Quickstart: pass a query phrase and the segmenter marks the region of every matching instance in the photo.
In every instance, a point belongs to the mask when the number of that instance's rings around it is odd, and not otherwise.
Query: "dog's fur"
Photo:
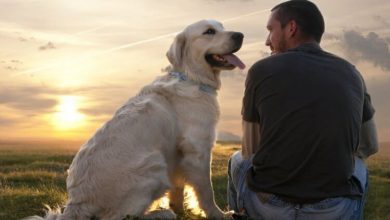
[[[210,176],[211,150],[214,143],[216,125],[219,115],[219,109],[215,93],[200,90],[198,85],[203,84],[218,91],[220,84],[219,74],[221,69],[232,69],[232,66],[214,66],[205,60],[206,54],[226,54],[239,49],[243,43],[232,40],[232,32],[225,31],[219,22],[211,20],[204,20],[188,26],[182,33],[177,35],[167,55],[174,72],[184,73],[189,80],[181,80],[169,74],[160,77],[142,89],[138,95],[132,98],[117,111],[111,120],[104,124],[88,142],[83,145],[71,164],[67,180],[68,200],[63,213],[49,212],[45,219],[86,220],[93,217],[106,220],[120,220],[127,215],[145,218],[173,218],[177,217],[172,210],[163,210],[146,213],[152,202],[162,196],[169,190],[171,208],[177,212],[183,211],[183,192],[184,184],[189,184],[194,188],[201,207],[209,218],[224,218],[225,214],[215,204]],[[203,33],[211,28],[217,32],[212,35]]]

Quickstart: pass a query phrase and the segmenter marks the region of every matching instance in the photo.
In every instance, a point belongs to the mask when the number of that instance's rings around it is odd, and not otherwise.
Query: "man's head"
[[[270,46],[272,53],[277,53],[284,52],[289,49],[295,47],[304,42],[315,42],[320,43],[322,35],[324,32],[324,20],[321,13],[314,3],[306,0],[289,0],[291,1],[284,2],[272,8],[271,12],[272,12],[267,25],[267,29],[270,31],[265,45]]]

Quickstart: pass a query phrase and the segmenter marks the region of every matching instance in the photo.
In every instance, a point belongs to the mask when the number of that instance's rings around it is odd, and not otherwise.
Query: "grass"
[[[65,184],[66,172],[76,152],[75,148],[41,147],[31,147],[26,145],[4,144],[0,144],[0,220],[14,220],[33,215],[44,215],[44,204],[54,207],[63,205],[66,200],[66,188]],[[373,220],[386,219],[390,219],[390,144],[383,144],[379,153],[368,160],[368,164],[370,173],[370,185],[368,198],[365,209],[365,219]],[[227,161],[230,155],[239,148],[239,144],[218,144],[214,149],[213,155],[212,170],[213,174],[212,179],[214,187],[217,205],[226,210],[227,206],[226,196],[227,170]],[[189,213],[179,216],[183,219],[196,219],[200,216],[195,216]]]
[[[389,220],[390,218],[390,143],[381,144],[379,153],[375,155],[367,161],[370,176],[369,185],[369,191],[367,201],[365,208],[365,219],[371,220],[380,220],[384,219]]]

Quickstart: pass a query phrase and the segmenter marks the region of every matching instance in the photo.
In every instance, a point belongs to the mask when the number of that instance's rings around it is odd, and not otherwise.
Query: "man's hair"
[[[296,22],[299,29],[303,35],[308,37],[312,37],[319,43],[320,43],[325,27],[323,16],[315,4],[309,1],[305,0],[289,0],[291,1],[284,2],[275,6],[271,11],[275,11],[276,17],[280,22],[283,29],[292,19]]]

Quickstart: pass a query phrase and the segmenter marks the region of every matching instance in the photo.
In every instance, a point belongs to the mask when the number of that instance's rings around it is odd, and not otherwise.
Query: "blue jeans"
[[[229,176],[228,189],[228,204],[230,209],[236,212],[241,212],[245,209],[245,214],[251,219],[260,220],[264,219],[267,220],[271,219],[280,220],[327,220],[333,220],[337,219],[344,220],[348,219],[353,220],[358,220],[363,218],[363,211],[366,192],[367,194],[367,179],[368,173],[363,161],[359,158],[355,158],[355,170],[353,175],[360,183],[364,192],[364,196],[359,199],[353,199],[345,197],[329,198],[313,204],[298,205],[285,202],[276,196],[271,196],[267,201],[263,202],[259,200],[257,194],[249,189],[246,183],[246,172],[252,165],[250,160],[243,160],[240,150],[230,157],[228,171]]]

